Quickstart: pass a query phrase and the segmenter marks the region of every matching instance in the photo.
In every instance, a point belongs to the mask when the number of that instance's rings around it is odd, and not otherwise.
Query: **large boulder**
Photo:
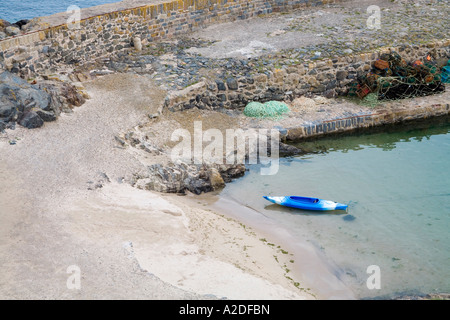
[[[85,100],[75,87],[69,83],[45,81],[34,85],[7,71],[0,74],[0,131],[9,123],[17,123],[28,128],[36,128],[42,126],[45,121],[54,121],[61,111],[68,111],[74,106],[80,106]]]
[[[4,72],[0,74],[0,120],[5,123],[18,121],[22,125],[31,128],[35,128],[41,126],[44,122],[36,120],[36,116],[39,117],[35,112],[31,113],[32,109],[41,109],[47,111],[51,111],[51,98],[48,93],[35,87],[19,77],[8,72]]]
[[[225,165],[189,164],[181,163],[173,164],[174,163],[164,166],[158,164],[149,166],[149,176],[136,184],[138,186],[155,191],[167,193],[183,193],[189,191],[195,194],[200,194],[204,192],[208,192],[222,188],[225,184],[233,179],[244,175],[245,171],[245,166],[241,164],[233,165],[229,164]]]

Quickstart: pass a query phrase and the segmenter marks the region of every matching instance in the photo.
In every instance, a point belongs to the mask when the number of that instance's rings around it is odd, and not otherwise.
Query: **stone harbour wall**
[[[450,115],[450,103],[438,103],[436,104],[415,106],[410,108],[394,110],[378,110],[372,113],[325,121],[305,126],[294,128],[289,128],[284,130],[283,139],[287,140],[296,141],[310,137],[315,137],[323,135],[337,133],[359,129],[379,126],[388,124],[392,124],[435,117]]]
[[[290,66],[283,66],[279,69],[275,69],[267,73],[262,73],[236,78],[219,79],[213,81],[206,79],[182,90],[172,93],[166,98],[165,107],[172,111],[178,111],[192,108],[207,109],[211,110],[223,108],[230,109],[244,108],[248,102],[255,101],[264,102],[272,100],[292,100],[297,97],[307,94],[323,95],[329,99],[344,94],[348,88],[348,84],[371,69],[373,64],[382,54],[391,50],[397,51],[405,60],[410,61],[423,58],[430,52],[434,59],[446,61],[450,58],[450,39],[424,45],[395,48],[384,48],[375,52],[343,56],[338,58],[312,61],[306,61],[301,64]]]
[[[183,34],[210,24],[248,18],[277,11],[285,11],[307,6],[314,6],[323,4],[332,1],[303,0],[176,0],[113,12],[87,18],[81,20],[78,29],[66,24],[50,27],[27,34],[5,39],[0,42],[0,72],[6,70],[18,74],[24,78],[33,78],[36,74],[47,73],[54,73],[63,65],[75,66],[95,58],[104,56],[131,48],[140,46],[139,42],[145,39],[151,41],[168,38]]]

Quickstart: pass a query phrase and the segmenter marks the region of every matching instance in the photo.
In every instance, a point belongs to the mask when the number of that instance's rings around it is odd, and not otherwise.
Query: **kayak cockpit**
[[[315,198],[304,197],[294,196],[289,197],[294,201],[308,203],[318,203],[320,200],[321,199]]]

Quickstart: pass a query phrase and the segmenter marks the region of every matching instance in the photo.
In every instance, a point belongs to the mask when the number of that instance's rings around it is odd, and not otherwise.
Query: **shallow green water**
[[[446,118],[432,124],[416,124],[398,129],[384,127],[382,132],[359,134],[324,139],[302,143],[298,146],[311,151],[318,152],[297,157],[281,159],[279,172],[273,176],[261,176],[256,166],[252,167],[245,177],[227,185],[221,194],[257,210],[277,224],[286,228],[301,241],[306,239],[322,250],[328,259],[338,266],[336,274],[353,289],[358,298],[396,297],[401,295],[424,294],[450,291],[450,120]],[[324,214],[286,208],[267,202],[261,195],[296,195],[316,197],[350,204],[348,214]],[[371,265],[379,265],[381,289],[368,289],[366,283],[369,275],[366,268]]]

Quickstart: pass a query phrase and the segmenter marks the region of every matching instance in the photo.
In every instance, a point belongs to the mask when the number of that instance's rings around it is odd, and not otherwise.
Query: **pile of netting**
[[[439,70],[429,54],[423,61],[418,60],[407,63],[397,52],[383,53],[378,60],[374,62],[372,70],[351,83],[348,93],[349,96],[357,96],[362,99],[369,95],[372,97],[376,96],[378,100],[389,100],[409,98],[434,94],[445,90],[444,82],[446,82],[445,73],[445,68]]]
[[[251,102],[247,104],[243,112],[245,116],[252,117],[260,118],[277,119],[281,119],[282,115],[289,112],[290,110],[288,106],[285,103],[276,101],[269,101],[263,104],[259,102]]]

